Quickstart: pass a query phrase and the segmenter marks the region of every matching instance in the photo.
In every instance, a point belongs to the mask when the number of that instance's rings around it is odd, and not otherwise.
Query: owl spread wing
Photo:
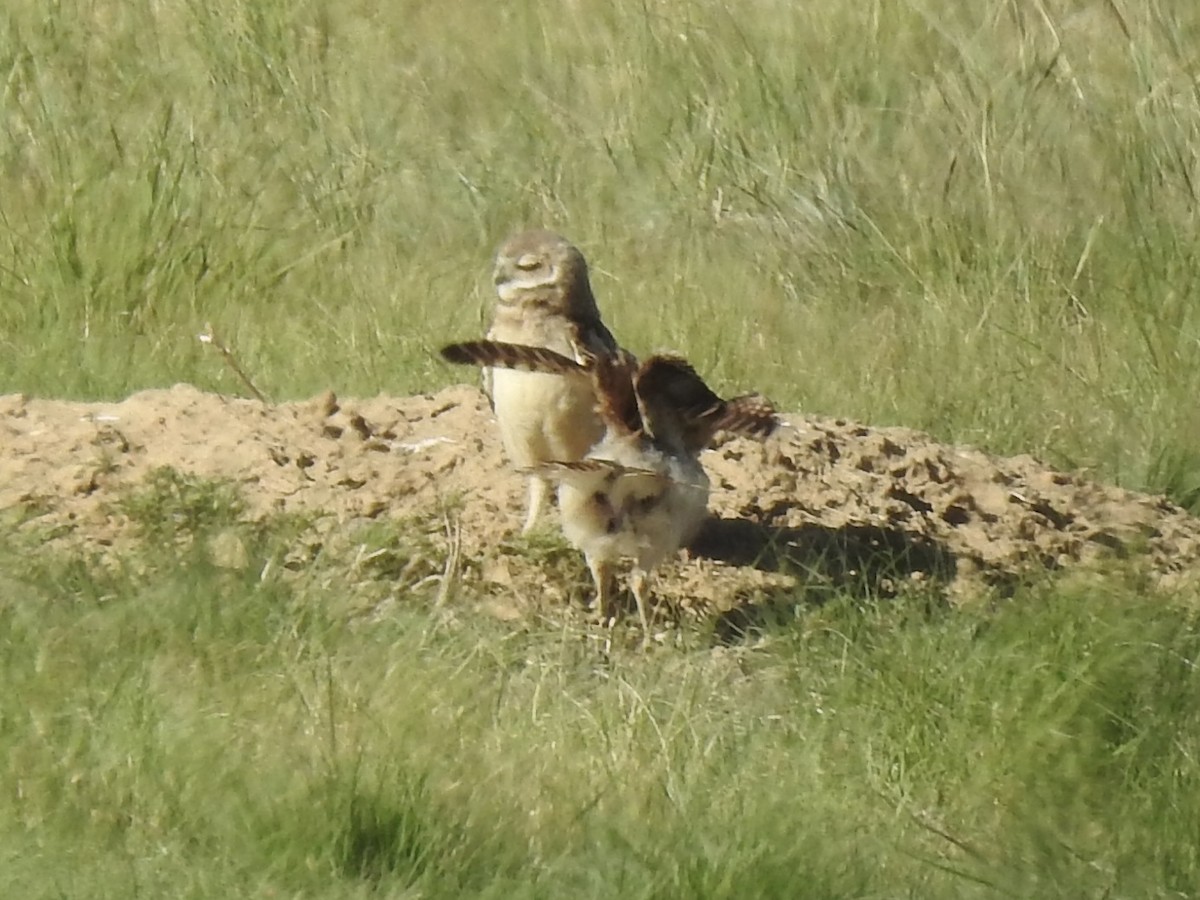
[[[681,357],[669,355],[655,355],[646,360],[637,372],[635,383],[638,400],[647,428],[657,440],[676,444],[689,453],[696,453],[708,446],[717,431],[723,430],[758,437],[770,436],[779,423],[774,407],[763,397],[751,394],[725,401],[712,391],[689,363]]]
[[[453,343],[443,347],[439,353],[447,362],[486,367],[496,367],[553,374],[583,373],[585,367],[575,360],[547,348],[529,346],[485,339]]]

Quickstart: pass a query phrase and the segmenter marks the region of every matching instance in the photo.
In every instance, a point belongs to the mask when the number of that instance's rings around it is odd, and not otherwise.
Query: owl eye
[[[525,254],[517,259],[515,264],[517,268],[523,271],[531,271],[539,268],[541,264],[541,260],[537,255],[531,254]]]

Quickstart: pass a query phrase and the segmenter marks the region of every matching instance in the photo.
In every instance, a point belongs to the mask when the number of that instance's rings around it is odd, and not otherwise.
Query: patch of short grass
[[[641,652],[533,623],[519,630],[481,618],[445,618],[423,604],[396,603],[385,617],[346,615],[346,586],[321,578],[263,576],[264,558],[235,571],[149,543],[123,568],[63,556],[32,561],[4,552],[14,589],[0,606],[6,638],[0,658],[0,750],[7,762],[0,785],[9,813],[0,832],[0,888],[14,896],[266,896],[286,894],[480,896],[1189,896],[1200,874],[1195,804],[1200,642],[1192,595],[1144,597],[1133,582],[1051,582],[1025,587],[995,611],[950,610],[914,596],[883,602],[838,598],[748,642],[716,647],[697,633],[681,648]]]

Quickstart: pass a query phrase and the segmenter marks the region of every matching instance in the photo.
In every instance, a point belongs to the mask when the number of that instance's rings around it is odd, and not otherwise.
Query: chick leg
[[[638,565],[632,569],[630,576],[630,586],[636,602],[638,612],[644,635],[644,641],[649,641],[651,632],[647,611],[649,596],[648,586],[649,582],[649,573]]]
[[[527,517],[522,530],[522,535],[530,532],[547,507],[551,490],[551,485],[549,481],[539,475],[530,475],[529,480]]]
[[[596,604],[603,623],[610,626],[615,620],[614,597],[614,578],[613,567],[611,561],[594,558],[588,558],[587,562],[596,587]]]

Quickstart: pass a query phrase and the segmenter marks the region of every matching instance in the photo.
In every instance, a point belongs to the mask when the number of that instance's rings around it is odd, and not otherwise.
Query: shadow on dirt
[[[870,525],[852,525],[834,528],[811,523],[796,527],[768,526],[749,518],[711,518],[689,549],[693,555],[727,564],[795,575],[800,582],[797,588],[742,599],[732,608],[722,613],[715,624],[715,639],[722,643],[737,642],[749,633],[793,619],[798,608],[819,606],[834,596],[850,596],[865,599],[888,599],[910,585],[937,590],[955,578],[957,566],[955,555],[937,541],[896,528]]]

